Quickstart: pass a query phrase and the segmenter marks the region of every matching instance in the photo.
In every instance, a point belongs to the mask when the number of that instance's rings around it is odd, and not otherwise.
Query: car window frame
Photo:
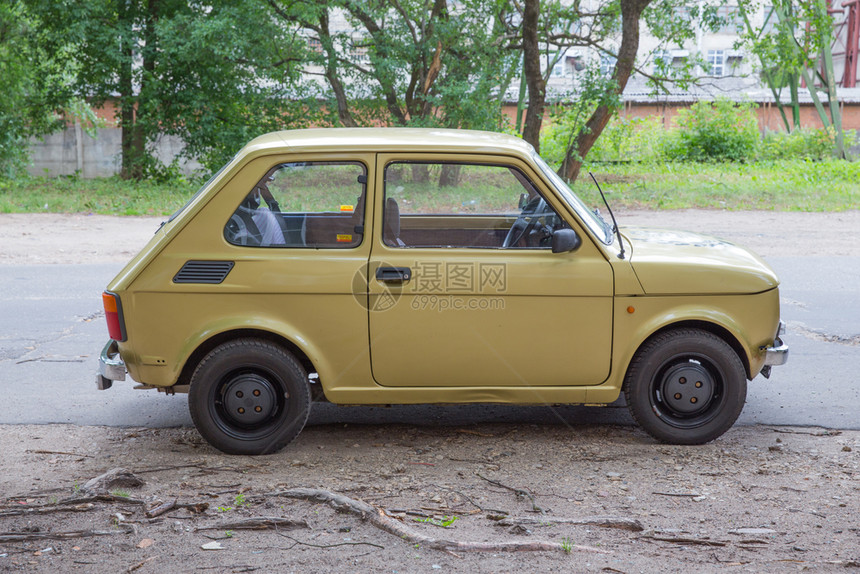
[[[518,164],[508,157],[498,158],[462,159],[455,157],[445,159],[433,158],[418,158],[411,154],[403,158],[390,157],[380,166],[381,214],[381,226],[385,226],[385,213],[388,196],[387,191],[387,178],[388,168],[395,164],[420,165],[453,165],[495,167],[519,173],[522,180],[511,172],[511,176],[521,185],[524,192],[532,191],[543,199],[546,205],[565,226],[570,227],[570,220],[553,203],[541,189],[540,185]],[[533,247],[478,246],[470,245],[392,245],[383,239],[383,245],[390,249],[471,249],[510,252],[525,252],[534,251],[543,252],[551,249],[550,245]],[[509,213],[491,214],[461,214],[457,213],[421,214],[406,214],[424,217],[490,217],[494,215],[512,217],[518,217],[522,211],[513,211]],[[523,180],[529,184],[530,190],[523,184]]]
[[[238,205],[231,211],[227,221],[223,225],[221,235],[228,245],[239,248],[287,250],[321,250],[344,251],[358,249],[365,244],[367,233],[367,209],[370,193],[370,176],[371,170],[369,162],[364,159],[352,158],[334,158],[330,157],[316,158],[310,157],[306,159],[292,158],[287,157],[268,165],[260,178],[254,181],[250,191],[242,197]],[[248,197],[269,175],[274,170],[292,164],[316,164],[355,165],[361,167],[365,182],[361,183],[362,189],[359,197],[363,197],[363,207],[357,201],[353,206],[353,215],[361,208],[360,216],[361,221],[354,226],[353,234],[355,227],[362,227],[361,238],[357,243],[349,243],[342,246],[319,244],[302,245],[288,244],[272,244],[244,245],[231,241],[227,236],[227,227],[234,216]],[[306,218],[308,214],[329,212],[278,212],[287,214],[294,213],[302,213]]]

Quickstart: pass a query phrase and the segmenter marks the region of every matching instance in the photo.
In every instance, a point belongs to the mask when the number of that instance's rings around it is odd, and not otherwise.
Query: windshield
[[[550,180],[554,186],[594,234],[605,244],[610,245],[613,241],[611,226],[607,224],[599,214],[593,211],[574,193],[557,173],[549,167],[546,163],[537,153],[533,153],[533,158],[543,172]]]

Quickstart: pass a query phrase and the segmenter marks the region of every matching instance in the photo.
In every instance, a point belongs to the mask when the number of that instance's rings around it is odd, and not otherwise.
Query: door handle
[[[400,283],[410,280],[411,276],[412,276],[411,269],[407,267],[377,267],[375,276],[378,281],[389,283]]]

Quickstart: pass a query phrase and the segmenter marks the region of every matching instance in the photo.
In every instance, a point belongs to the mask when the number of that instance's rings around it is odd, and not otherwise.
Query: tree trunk
[[[540,11],[540,0],[525,0],[522,29],[523,45],[523,71],[528,92],[528,108],[522,137],[539,152],[539,139],[545,105],[546,87],[540,67],[540,54],[538,42],[538,22]]]
[[[119,74],[119,93],[121,140],[121,150],[122,154],[120,175],[122,179],[131,179],[133,175],[133,153],[134,139],[135,99],[133,91],[133,75],[132,67],[133,63],[134,27],[133,9],[131,5],[131,0],[121,0],[118,4],[118,18],[121,29],[121,58]]]
[[[439,187],[454,187],[459,185],[459,180],[462,165],[458,164],[443,164],[441,170],[439,180]]]
[[[832,123],[835,131],[835,144],[834,155],[840,159],[847,159],[844,142],[840,104],[836,90],[836,83],[833,64],[832,43],[832,31],[829,27],[822,31],[820,40],[824,66],[829,109]],[[828,6],[825,0],[819,0],[818,5],[822,19],[828,12]]]
[[[634,67],[639,45],[639,29],[640,17],[652,0],[621,0],[622,24],[622,39],[613,73],[616,85],[614,94],[621,95],[629,79]],[[579,174],[582,165],[582,161],[596,141],[611,118],[614,108],[607,103],[602,103],[595,110],[568,150],[559,172],[564,178],[571,182],[575,181]]]
[[[373,19],[369,13],[365,12],[363,4],[351,1],[345,4],[344,8],[362,24],[368,32],[376,41],[376,48],[378,57],[382,60],[385,60],[387,56],[387,49],[383,48],[385,44],[381,28]],[[407,125],[407,116],[401,108],[395,90],[394,78],[386,77],[379,77],[378,80],[382,89],[387,108],[394,119],[396,124],[402,126]]]
[[[801,127],[799,96],[799,75],[796,73],[791,73],[789,81],[792,115],[792,128],[788,131],[792,131]]]
[[[320,14],[319,21],[320,27],[319,31],[320,41],[326,56],[325,76],[335,96],[339,121],[346,127],[357,127],[357,123],[354,119],[349,108],[349,104],[346,96],[344,87],[338,75],[337,60],[337,54],[329,30],[329,19],[328,8],[324,8]]]

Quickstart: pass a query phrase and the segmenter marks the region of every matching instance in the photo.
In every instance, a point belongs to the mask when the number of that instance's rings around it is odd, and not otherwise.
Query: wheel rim
[[[678,428],[696,428],[708,423],[717,416],[725,400],[725,392],[724,375],[716,365],[702,357],[686,355],[672,358],[664,363],[652,380],[650,388],[651,407],[658,416],[667,423]]]
[[[213,418],[221,430],[232,437],[244,440],[252,440],[265,436],[278,428],[287,408],[287,398],[286,385],[278,376],[271,372],[255,369],[234,371],[224,376],[215,387],[215,394],[213,404]]]

